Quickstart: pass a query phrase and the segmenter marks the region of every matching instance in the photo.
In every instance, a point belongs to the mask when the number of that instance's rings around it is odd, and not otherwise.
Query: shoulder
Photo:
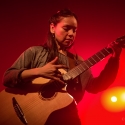
[[[32,46],[27,49],[30,49],[32,51],[40,51],[46,49],[42,46],[41,45],[37,46]]]
[[[32,46],[27,49],[27,51],[31,51],[33,53],[37,53],[46,52],[48,50],[46,49],[41,45],[37,46]]]

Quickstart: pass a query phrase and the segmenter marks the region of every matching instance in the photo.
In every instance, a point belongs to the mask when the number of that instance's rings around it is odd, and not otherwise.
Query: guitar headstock
[[[120,37],[115,40],[115,41],[120,47],[125,48],[125,35],[124,35]]]

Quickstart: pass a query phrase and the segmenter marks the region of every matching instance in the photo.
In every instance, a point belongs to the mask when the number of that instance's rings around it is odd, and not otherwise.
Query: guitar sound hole
[[[54,98],[57,94],[58,89],[59,90],[57,86],[55,86],[55,83],[47,83],[49,84],[45,84],[41,86],[39,93],[40,98],[42,98],[44,100],[50,100]]]

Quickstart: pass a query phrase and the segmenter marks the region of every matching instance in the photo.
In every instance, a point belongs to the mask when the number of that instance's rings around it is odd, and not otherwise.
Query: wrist
[[[41,72],[40,68],[35,68],[32,70],[33,74],[31,74],[35,77],[40,77],[42,75]]]

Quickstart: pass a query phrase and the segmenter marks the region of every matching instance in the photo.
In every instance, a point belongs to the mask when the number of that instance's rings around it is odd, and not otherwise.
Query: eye
[[[68,27],[64,27],[62,28],[66,31],[70,30],[70,28]]]
[[[77,27],[71,26],[64,26],[63,29],[67,32],[70,30],[74,31],[73,32],[74,34],[77,30]]]

